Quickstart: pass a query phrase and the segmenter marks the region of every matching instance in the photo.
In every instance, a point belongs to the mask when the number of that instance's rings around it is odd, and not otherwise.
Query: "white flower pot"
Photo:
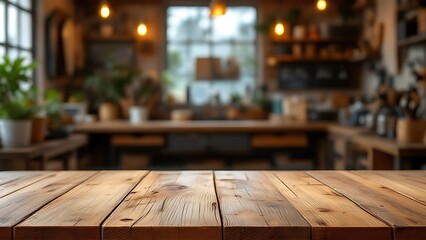
[[[149,110],[145,107],[134,106],[129,108],[129,120],[131,124],[138,124],[147,121],[149,117]]]
[[[10,120],[0,119],[0,138],[2,139],[1,143],[3,147],[7,148],[22,147],[26,147],[30,145],[31,141],[31,132],[32,124],[31,120]]]

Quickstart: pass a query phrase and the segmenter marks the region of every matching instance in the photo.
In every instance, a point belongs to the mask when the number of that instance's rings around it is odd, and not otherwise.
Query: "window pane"
[[[213,40],[216,41],[231,40],[235,40],[254,41],[256,38],[255,23],[256,25],[256,12],[255,8],[251,7],[236,7],[232,8],[229,8],[225,16],[219,17],[213,19]]]
[[[4,2],[0,1],[0,42],[5,42],[5,27],[6,29],[5,20],[5,6]]]
[[[32,24],[31,15],[28,13],[24,11],[21,11],[20,14],[21,21],[20,24],[21,24],[20,31],[21,31],[20,38],[20,46],[26,49],[30,49],[32,46]]]
[[[251,44],[237,44],[235,47],[235,56],[237,56],[241,69],[241,79],[245,79],[250,78],[250,82],[254,79],[256,72],[256,64],[257,66],[256,57],[256,50],[255,45]]]
[[[174,94],[181,96],[185,95],[186,86],[191,86],[190,96],[193,104],[199,105],[207,103],[212,95],[219,94],[222,102],[229,102],[231,95],[235,93],[244,96],[249,88],[253,88],[256,83],[256,35],[255,27],[257,15],[255,7],[229,7],[226,15],[219,18],[209,18],[209,7],[194,7],[181,6],[177,7],[169,7],[167,11],[167,57],[168,67],[174,78],[175,88]]]
[[[29,10],[31,10],[31,0],[19,0],[19,5],[23,8]]]
[[[33,60],[32,53],[28,51],[21,51],[20,53],[20,57],[23,57],[25,60],[24,64],[30,64],[32,61]],[[33,74],[33,70],[29,70],[31,71],[28,71],[26,75],[31,78]]]
[[[10,3],[18,4],[18,0],[9,0]]]
[[[13,61],[14,60],[16,60],[19,56],[19,51],[17,49],[13,48],[9,48],[8,53],[9,58]]]
[[[207,40],[210,35],[210,27],[209,12],[208,8],[204,7],[169,7],[167,13],[168,11],[167,27],[168,25],[167,37],[169,41],[176,41],[199,40]]]
[[[210,97],[215,93],[211,92],[211,87],[209,83],[207,82],[195,82],[191,84],[191,89],[190,93],[192,104],[199,105],[207,104],[209,102],[210,98]]]
[[[8,27],[8,38],[9,44],[16,46],[18,45],[18,13],[17,8],[11,5],[9,5],[8,8],[8,23],[7,21]]]
[[[21,51],[19,55],[21,57],[25,58],[25,64],[27,64],[31,63],[32,59],[33,59],[32,54],[30,51]]]
[[[167,47],[167,61],[168,69],[171,73],[172,75],[177,76],[184,76],[188,77],[189,68],[192,67],[188,64],[189,54],[189,49],[186,45],[176,44],[169,44]]]

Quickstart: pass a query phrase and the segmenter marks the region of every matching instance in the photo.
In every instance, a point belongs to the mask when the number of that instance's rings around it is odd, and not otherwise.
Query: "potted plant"
[[[138,81],[134,87],[133,95],[133,99],[134,105],[129,108],[129,119],[131,123],[136,124],[148,120],[150,112],[150,109],[154,103],[155,96],[158,96],[161,90],[161,85],[153,79],[148,77],[140,81]]]
[[[3,61],[0,65],[0,139],[1,137],[3,147],[24,147],[30,145],[31,141],[31,132],[32,124],[31,120],[38,108],[36,102],[37,98],[35,88],[30,88],[24,85],[30,85],[30,79],[28,76],[28,72],[36,67],[36,63],[25,64],[25,58],[19,58],[13,61],[6,56],[3,56]]]
[[[125,95],[125,89],[132,81],[138,72],[130,67],[117,65],[110,61],[108,61],[105,65],[103,69],[99,69],[89,74],[85,81],[85,89],[89,92],[88,96],[92,96],[93,100],[94,108],[98,110],[100,121],[109,121],[118,119],[119,115],[119,102]]]

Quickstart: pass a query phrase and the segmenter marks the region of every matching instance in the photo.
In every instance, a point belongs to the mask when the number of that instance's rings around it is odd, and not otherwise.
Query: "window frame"
[[[18,4],[14,3],[9,0],[0,0],[0,2],[4,2],[5,12],[4,16],[5,30],[4,28],[5,33],[5,37],[4,42],[0,42],[0,46],[4,47],[6,55],[9,57],[10,49],[15,49],[19,52],[24,51],[31,52],[32,56],[31,60],[36,58],[36,53],[37,55],[35,44],[36,46],[36,9],[37,7],[36,0],[31,0],[31,9],[29,10],[22,7]],[[17,46],[11,44],[9,40],[9,26],[8,19],[9,15],[8,10],[9,5],[16,7],[18,11],[17,27],[18,40],[21,36],[21,31],[22,25],[20,16],[22,11],[30,14],[32,34],[31,32],[31,48],[25,48],[21,46],[17,45]],[[33,78],[34,80],[35,73],[33,73]]]
[[[196,44],[205,44],[209,46],[208,52],[210,56],[214,56],[214,46],[218,46],[225,45],[232,47],[238,46],[240,44],[250,44],[254,47],[255,57],[255,65],[253,75],[253,84],[256,85],[259,83],[259,66],[261,62],[259,58],[260,54],[259,50],[260,48],[260,36],[256,33],[254,40],[229,39],[227,40],[215,40],[211,39],[207,40],[186,40],[170,41],[168,38],[168,25],[169,9],[175,7],[199,7],[208,8],[208,5],[186,4],[170,4],[165,7],[164,30],[164,54],[163,58],[164,64],[164,68],[168,69],[169,65],[168,58],[168,48],[170,44],[173,45],[173,44],[186,47],[187,48]],[[256,17],[255,24],[257,24],[259,20],[259,9],[257,5],[253,4],[239,4],[237,5],[228,5],[228,8],[249,7],[253,7],[256,13]],[[192,83],[213,82],[225,82],[222,80],[218,80],[212,79],[204,81],[195,80],[193,76],[186,87],[191,86]],[[212,34],[213,23],[214,19],[210,18],[210,25],[209,30]]]

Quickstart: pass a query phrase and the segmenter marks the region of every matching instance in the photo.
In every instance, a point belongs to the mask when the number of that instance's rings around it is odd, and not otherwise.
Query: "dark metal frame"
[[[258,59],[259,51],[258,53],[259,44],[259,40],[257,34],[254,41],[236,40],[212,41],[196,40],[178,41],[170,42],[167,36],[167,31],[168,9],[171,7],[207,7],[204,5],[170,5],[165,8],[164,34],[165,42],[164,40],[165,46],[164,51],[165,65],[164,65],[167,69],[168,65],[168,61],[167,48],[170,43],[177,44],[184,46],[190,46],[199,43],[203,43],[208,45],[210,54],[211,55],[213,54],[213,50],[212,50],[215,45],[219,45],[224,44],[229,45],[233,47],[238,44],[253,44],[255,47],[256,61],[255,65],[254,80],[256,85],[258,82],[258,71],[259,71],[258,67],[259,63]],[[253,5],[249,5],[237,6],[231,5],[228,7],[253,7],[256,11],[256,22],[259,18],[259,11],[257,6]],[[211,24],[209,31],[212,32],[213,25]]]
[[[0,0],[0,2],[3,2],[5,6],[4,23],[5,21],[5,42],[0,44],[0,46],[4,46],[6,55],[9,53],[10,49],[15,49],[19,51],[26,51],[31,52],[33,58],[35,58],[37,54],[35,44],[36,46],[36,11],[37,7],[36,0],[31,0],[31,8],[30,10],[23,8],[17,4],[9,1],[11,0]],[[8,5],[18,8],[18,17],[17,21],[18,29],[18,39],[20,39],[21,29],[22,25],[20,16],[21,12],[25,12],[30,14],[32,22],[31,26],[32,30],[32,37],[31,41],[32,43],[32,47],[28,49],[20,46],[11,45],[9,42],[8,33],[9,28],[8,19]],[[33,73],[33,82],[35,82],[35,73]]]

